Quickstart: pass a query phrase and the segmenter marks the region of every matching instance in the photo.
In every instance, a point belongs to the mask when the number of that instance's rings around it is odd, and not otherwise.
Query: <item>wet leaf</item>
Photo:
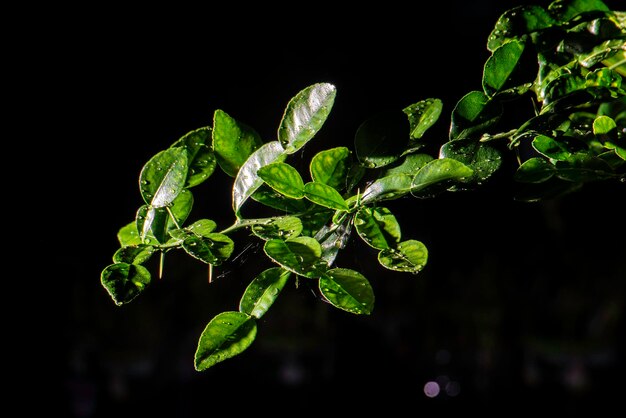
[[[367,279],[360,273],[353,270],[342,268],[336,268],[327,271],[319,280],[319,288],[324,298],[334,306],[348,312],[361,315],[363,314],[367,315],[371,313],[373,309],[375,299],[373,290]]]
[[[139,182],[141,195],[146,203],[154,208],[160,208],[170,205],[181,192],[184,188],[188,171],[189,170],[187,153],[185,147],[178,147],[168,149],[160,152],[153,157],[146,163],[142,169]]]
[[[216,166],[216,158],[211,146],[211,129],[207,126],[187,133],[172,145],[172,148],[177,147],[183,148],[187,151],[188,163],[188,171],[186,179],[185,187],[189,188],[199,185],[212,175]]]
[[[571,156],[571,152],[560,142],[550,137],[543,135],[538,135],[532,142],[532,146],[536,151],[545,156],[557,160],[565,160]]]
[[[118,231],[117,236],[118,241],[122,247],[127,246],[132,246],[142,244],[141,238],[137,229],[137,225],[136,221],[133,221],[123,227]]]
[[[291,199],[279,193],[264,183],[250,197],[255,201],[272,208],[289,213],[297,213],[305,211],[309,203],[301,199]]]
[[[238,121],[230,116],[225,112],[219,109],[214,112],[212,139],[212,145],[218,163],[223,171],[231,177],[235,177],[241,167],[255,150],[262,146],[263,142],[259,134],[253,129],[245,124]]]
[[[450,140],[455,140],[473,137],[479,137],[500,120],[502,112],[502,104],[498,101],[491,100],[483,92],[473,91],[466,94],[457,104],[453,110],[451,120],[450,134],[449,136]]]
[[[422,138],[422,137],[427,130],[434,125],[439,118],[442,111],[443,105],[442,100],[434,98],[430,98],[428,99],[422,100],[403,109],[403,111],[408,117],[410,125],[410,139],[414,140]]]
[[[319,131],[329,115],[335,100],[336,92],[336,88],[332,84],[324,83],[319,83],[310,86],[301,91],[289,101],[279,126],[278,133],[278,138],[284,149],[287,154],[293,154],[305,145]]]
[[[400,242],[401,236],[400,226],[395,217],[387,208],[381,207],[362,207],[355,215],[354,222],[357,232],[364,242],[376,249],[385,249],[394,247]]]
[[[277,298],[290,277],[291,273],[288,271],[278,267],[274,267],[264,271],[255,278],[247,287],[240,301],[239,310],[258,319],[266,313]]]
[[[155,250],[153,246],[142,244],[137,245],[129,246],[122,247],[116,251],[113,257],[113,262],[116,263],[139,264],[143,264],[151,257]]]
[[[600,0],[556,0],[549,4],[548,10],[554,17],[562,22],[568,21],[580,14],[597,11],[606,12],[610,9]]]
[[[348,148],[344,147],[338,147],[319,152],[312,158],[310,166],[310,174],[313,181],[325,184],[339,190],[343,189],[346,185],[346,178],[349,168],[349,164],[350,152]]]
[[[268,240],[264,246],[264,250],[268,257],[284,268],[299,275],[312,278],[317,278],[322,274],[325,268],[325,264],[321,259],[322,250],[318,241],[310,237],[301,236],[285,241],[278,239]]]
[[[408,146],[410,127],[405,114],[398,111],[381,113],[361,124],[357,130],[355,137],[355,147],[357,158],[364,167],[369,168],[376,168],[385,166],[399,159],[402,154]]]
[[[101,283],[118,306],[131,302],[135,298],[144,291],[151,281],[151,276],[148,270],[144,267],[138,264],[120,263],[116,263],[108,266],[101,272]]]
[[[398,174],[405,174],[413,176],[417,173],[417,171],[429,162],[433,160],[433,157],[427,154],[408,154],[402,159],[400,164],[386,169],[384,176],[388,176]]]
[[[412,176],[405,174],[394,174],[377,179],[363,191],[362,199],[361,200],[363,204],[371,203],[372,202],[398,198],[409,193],[411,189]]]
[[[208,264],[217,266],[229,258],[234,249],[234,243],[228,236],[220,233],[211,233],[203,236],[192,235],[185,238],[182,244],[183,249],[190,255],[195,258]]]
[[[413,240],[410,240],[399,243],[396,248],[390,248],[379,251],[378,260],[382,266],[391,270],[405,272],[409,272],[415,274],[422,270],[427,263],[428,253],[426,246],[419,241]]]
[[[194,366],[197,371],[203,371],[213,366],[218,363],[235,356],[241,353],[249,347],[255,339],[257,331],[256,320],[251,316],[242,312],[229,311],[221,313],[214,317],[205,328],[200,337],[195,355]]]
[[[275,162],[283,161],[285,157],[284,151],[281,145],[278,141],[273,141],[265,144],[251,154],[240,169],[236,177],[233,187],[233,208],[237,216],[239,216],[241,208],[244,202],[263,184],[263,180],[258,176],[257,172],[260,168]]]
[[[555,173],[554,166],[542,158],[530,158],[521,165],[517,170],[514,176],[514,180],[525,183],[541,183],[551,178]]]
[[[466,180],[470,182],[481,182],[490,177],[493,173],[497,171],[501,164],[502,158],[499,151],[485,143],[473,140],[459,140],[449,142],[443,145],[440,150],[440,158],[447,158],[456,160],[464,164],[473,170],[473,175]]]
[[[484,92],[491,97],[505,88],[512,87],[508,82],[516,69],[524,51],[525,45],[523,42],[515,41],[510,41],[496,48],[484,65],[482,84]]]
[[[443,182],[447,182],[453,180],[460,181],[473,175],[473,170],[464,164],[454,159],[446,158],[439,158],[428,163],[418,171],[412,180],[411,187],[411,193],[416,194],[421,192],[429,187]]]
[[[273,189],[289,198],[300,199],[304,197],[304,182],[298,171],[290,165],[282,162],[275,162],[262,167],[257,172],[258,176]]]
[[[277,217],[265,223],[256,224],[251,227],[252,232],[257,236],[265,240],[276,239],[280,239],[284,240],[297,237],[301,233],[303,228],[301,220],[297,217],[286,216],[282,217]]]
[[[487,46],[489,51],[493,52],[499,47],[511,40],[519,39],[524,35],[543,30],[549,28],[557,23],[545,9],[539,6],[533,5],[523,5],[506,10],[499,18],[489,36]]]
[[[348,207],[345,201],[339,192],[332,187],[322,183],[316,182],[309,182],[304,185],[304,194],[307,199],[317,204],[331,209],[342,210],[348,210]]]

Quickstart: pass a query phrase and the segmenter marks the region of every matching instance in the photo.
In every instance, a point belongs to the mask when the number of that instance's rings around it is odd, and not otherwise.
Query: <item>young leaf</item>
[[[395,247],[401,238],[401,233],[400,226],[395,217],[387,208],[381,207],[362,207],[356,214],[354,220],[354,224],[359,235],[367,244],[377,249],[385,249]]]
[[[117,237],[118,241],[122,247],[127,246],[132,246],[142,244],[142,241],[138,231],[136,221],[133,221],[118,230]]]
[[[208,324],[202,333],[200,337],[195,355],[194,367],[198,371],[203,371],[220,362],[235,356],[241,353],[249,347],[255,339],[257,331],[256,320],[251,316],[242,312],[229,311],[221,313],[214,317]]]
[[[187,175],[185,187],[189,188],[199,185],[212,175],[216,166],[216,158],[214,153],[210,146],[211,136],[211,130],[208,126],[189,132],[173,144],[172,148],[177,147],[181,147],[187,150],[189,172]]]
[[[413,176],[417,171],[429,162],[433,160],[433,157],[427,154],[407,154],[404,158],[400,164],[391,168],[386,169],[383,176],[388,176],[398,174],[405,174]]]
[[[426,246],[419,241],[413,240],[410,240],[399,243],[396,248],[392,248],[381,250],[378,256],[379,263],[386,268],[397,271],[408,272],[415,274],[422,270],[427,263],[428,253]]]
[[[264,240],[277,239],[281,239],[283,240],[297,237],[302,232],[303,226],[301,220],[297,217],[286,216],[282,217],[277,217],[266,223],[257,224],[252,226],[251,229],[254,234]]]
[[[212,139],[212,144],[218,164],[227,175],[234,177],[250,155],[263,144],[261,137],[255,130],[231,117],[225,112],[219,109],[214,112]]]
[[[301,91],[289,101],[279,126],[277,135],[279,140],[287,154],[293,154],[305,145],[319,131],[326,120],[334,103],[336,92],[336,88],[332,84],[324,83],[319,83],[310,86]]]
[[[110,264],[101,272],[101,283],[118,306],[128,303],[140,294],[150,284],[151,276],[148,270],[143,266],[136,264],[123,263]]]
[[[236,215],[239,216],[241,207],[246,200],[255,192],[257,188],[263,184],[263,180],[257,175],[257,171],[262,167],[277,161],[281,161],[285,158],[283,149],[281,145],[278,141],[273,141],[265,144],[251,154],[238,172],[233,187],[233,208]]]
[[[257,175],[266,183],[275,190],[289,198],[300,199],[304,197],[304,182],[298,171],[290,165],[282,162],[275,162],[262,167],[257,171]]]
[[[369,282],[363,275],[356,271],[343,268],[336,268],[327,271],[319,280],[319,289],[323,296],[327,300],[334,306],[338,308],[354,314],[367,315],[371,313],[373,309],[375,299],[373,290]]]
[[[239,310],[258,319],[262,317],[268,310],[274,302],[282,290],[291,274],[290,272],[278,267],[274,267],[264,271],[251,282],[246,289],[240,301]]]
[[[440,116],[443,106],[441,99],[432,98],[422,100],[403,109],[403,111],[408,117],[410,125],[410,139],[415,140],[420,139],[429,128],[433,126]]]
[[[376,168],[385,166],[397,160],[406,149],[409,142],[409,133],[410,127],[405,114],[401,112],[394,111],[381,113],[361,124],[357,130],[355,137],[355,149],[357,157],[361,164],[367,168]]]
[[[204,237],[208,237],[215,229],[217,225],[213,220],[207,219],[200,219],[187,227],[186,229],[191,232],[199,236]]]
[[[131,246],[126,246],[119,249],[114,253],[113,258],[113,263],[143,264],[151,257],[155,250],[153,246],[142,244]]]
[[[415,194],[422,191],[432,185],[446,181],[453,180],[460,180],[468,177],[473,174],[473,170],[457,160],[448,158],[442,158],[431,161],[419,170],[412,180],[411,187],[411,193]]]
[[[536,151],[545,156],[552,159],[559,160],[565,160],[571,156],[571,152],[560,142],[550,137],[543,135],[539,135],[531,142],[532,146]]]
[[[304,196],[309,200],[321,206],[338,210],[347,210],[349,209],[345,201],[339,192],[334,188],[323,183],[313,181],[304,185]]]
[[[607,116],[599,116],[594,120],[593,125],[593,132],[595,136],[608,135],[618,127],[615,122],[611,117]]]
[[[142,169],[139,182],[141,195],[145,202],[154,208],[169,206],[185,187],[188,170],[189,170],[187,152],[184,147],[179,147],[168,149],[160,152],[153,157],[146,163]]]
[[[491,97],[505,88],[511,76],[516,69],[519,61],[524,51],[525,43],[514,40],[506,43],[494,50],[492,54],[486,62],[484,66],[482,84],[484,92]]]
[[[349,162],[350,152],[348,148],[344,147],[338,147],[318,152],[312,159],[310,165],[310,172],[312,180],[319,183],[323,183],[340,190],[346,186],[345,182],[349,167]]]
[[[230,257],[234,249],[234,242],[226,235],[218,233],[211,233],[201,237],[193,235],[185,238],[182,244],[183,249],[190,255],[195,258],[208,264],[217,266]]]
[[[323,267],[325,264],[320,260],[322,251],[319,242],[310,237],[301,236],[285,241],[278,239],[273,239],[266,242],[264,246],[264,250],[268,257],[284,268],[296,274],[311,278],[318,278],[323,272]]]
[[[542,158],[536,158],[531,158],[526,161],[519,167],[514,175],[514,180],[525,183],[539,183],[544,182],[552,177],[555,173],[555,167],[551,164]]]
[[[453,110],[451,118],[450,140],[454,140],[466,138],[474,136],[479,136],[496,123],[500,119],[502,112],[502,106],[500,102],[492,100],[482,92],[476,91],[472,91],[465,95],[457,104]]]

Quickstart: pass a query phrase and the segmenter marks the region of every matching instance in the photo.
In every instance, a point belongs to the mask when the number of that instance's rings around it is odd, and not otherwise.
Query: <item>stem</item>
[[[482,134],[484,135],[480,138],[480,142],[488,142],[494,140],[505,138],[509,138],[510,137],[517,132],[517,129],[511,129],[513,130],[492,135],[488,134]]]
[[[177,229],[180,229],[180,227],[178,223],[177,222],[175,217],[171,211],[170,207],[168,206],[166,206],[166,209],[168,213],[171,218]]]
[[[288,215],[265,218],[243,219],[238,219],[230,226],[219,232],[222,234],[227,234],[235,231],[240,229],[256,225],[263,224],[267,225],[273,222],[277,219],[289,217],[298,217],[303,215],[307,212],[303,212],[299,213],[293,214]]]

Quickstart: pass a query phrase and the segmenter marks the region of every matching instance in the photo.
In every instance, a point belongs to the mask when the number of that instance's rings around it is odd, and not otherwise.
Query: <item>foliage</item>
[[[264,142],[255,130],[221,110],[214,111],[213,125],[195,129],[152,157],[144,166],[139,177],[139,191],[144,204],[138,208],[135,219],[120,229],[118,236],[120,247],[100,276],[102,284],[117,305],[129,304],[154,282],[146,263],[157,255],[161,258],[160,278],[165,254],[178,249],[213,268],[229,260],[235,251],[234,232],[245,228],[263,242],[264,253],[274,265],[254,277],[242,296],[237,310],[217,314],[201,333],[195,358],[195,368],[202,371],[247,349],[256,337],[258,319],[264,316],[287,284],[305,280],[315,284],[319,296],[335,307],[354,314],[369,315],[374,307],[374,292],[368,279],[358,271],[334,266],[339,251],[345,248],[351,236],[357,236],[376,253],[382,268],[418,274],[429,260],[426,246],[418,240],[403,237],[400,224],[386,203],[403,197],[434,198],[442,193],[472,190],[487,181],[513,157],[516,167],[512,175],[519,200],[536,201],[561,195],[595,181],[624,181],[626,177],[626,96],[621,77],[626,75],[626,12],[610,11],[600,0],[557,0],[546,7],[520,6],[502,13],[487,41],[491,55],[484,64],[482,90],[465,93],[451,112],[448,142],[441,143],[427,136],[430,128],[439,120],[443,108],[441,100],[429,97],[395,112],[382,113],[364,122],[355,133],[354,151],[342,146],[321,151],[311,157],[307,173],[297,169],[295,155],[322,129],[334,104],[337,89],[329,83],[318,83],[301,90],[288,102],[273,141]],[[189,222],[195,188],[207,182],[218,168],[233,179],[232,192],[233,225],[220,229],[209,217]],[[260,218],[248,217],[252,201],[269,208],[276,215]],[[514,102],[527,104],[528,114],[506,117]]]

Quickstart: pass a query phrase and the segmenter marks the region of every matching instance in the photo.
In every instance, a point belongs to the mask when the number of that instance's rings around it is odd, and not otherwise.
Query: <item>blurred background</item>
[[[597,185],[560,199],[534,204],[513,201],[507,181],[512,173],[506,169],[476,193],[450,193],[437,199],[392,201],[388,206],[403,226],[403,237],[424,241],[430,252],[428,267],[416,276],[387,271],[377,264],[374,252],[356,239],[339,257],[337,265],[363,271],[375,289],[376,305],[370,317],[354,316],[322,302],[306,284],[288,286],[259,324],[256,342],[245,352],[202,373],[193,371],[193,358],[198,337],[210,319],[224,310],[236,310],[244,288],[267,264],[259,246],[253,246],[215,272],[220,277],[209,285],[206,266],[182,254],[167,255],[164,278],[129,305],[117,308],[100,284],[100,274],[117,248],[116,232],[131,220],[141,201],[136,180],[143,165],[150,157],[193,129],[211,124],[216,108],[255,128],[267,142],[273,139],[287,101],[304,87],[317,82],[333,82],[338,92],[333,112],[304,158],[311,158],[313,150],[351,144],[359,124],[383,109],[401,109],[428,96],[443,99],[444,111],[431,136],[445,138],[453,105],[467,92],[481,88],[482,66],[489,55],[485,42],[498,17],[510,7],[547,1],[437,1],[424,6],[387,3],[340,8],[338,4],[296,4],[278,9],[264,5],[198,9],[168,5],[137,10],[114,9],[62,11],[79,17],[57,19],[27,50],[28,62],[39,69],[31,81],[37,117],[39,146],[44,184],[31,189],[45,205],[37,205],[38,229],[34,243],[45,251],[27,266],[26,277],[34,277],[42,313],[29,323],[39,331],[25,340],[34,350],[33,370],[24,369],[16,386],[35,397],[24,408],[38,407],[70,417],[204,416],[224,408],[230,413],[264,411],[279,413],[369,412],[374,407],[388,410],[457,412],[508,405],[514,411],[553,405],[564,413],[575,412],[582,406],[617,406],[626,386],[624,315],[625,292],[624,185]],[[229,182],[218,173],[195,191],[193,218],[212,217],[222,229],[232,223]]]

